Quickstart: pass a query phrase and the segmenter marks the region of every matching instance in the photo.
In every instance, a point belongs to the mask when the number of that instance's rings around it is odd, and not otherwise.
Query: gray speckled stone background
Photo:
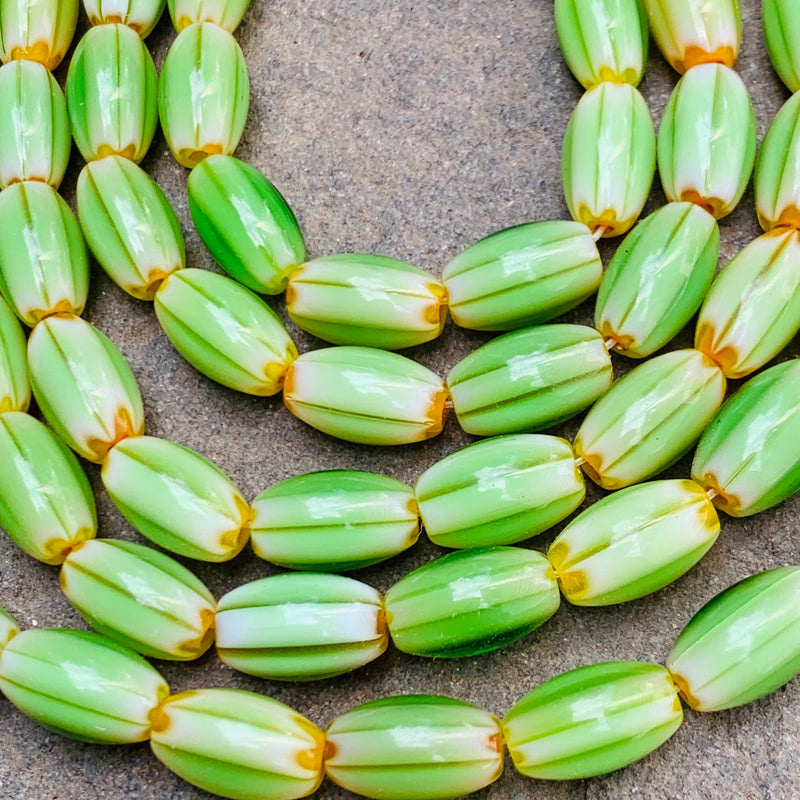
[[[368,251],[406,259],[438,275],[446,262],[468,244],[498,229],[530,220],[567,218],[560,182],[560,147],[567,120],[582,92],[560,57],[549,0],[255,0],[237,34],[250,70],[252,97],[249,122],[237,155],[259,168],[280,188],[299,216],[311,257],[342,251]],[[564,607],[538,631],[501,651],[463,660],[422,660],[393,651],[352,675],[309,685],[278,684],[240,675],[220,663],[213,652],[191,665],[158,664],[174,691],[211,686],[238,687],[266,693],[294,706],[322,726],[350,706],[382,695],[423,691],[447,694],[480,704],[500,715],[533,686],[567,669],[601,660],[634,659],[662,662],[679,630],[706,600],[736,580],[763,569],[799,561],[800,497],[743,522],[724,518],[721,538],[700,564],[675,584],[643,600],[597,611]],[[145,399],[148,431],[198,450],[225,470],[249,498],[279,479],[315,469],[347,467],[381,471],[411,482],[431,464],[469,441],[451,418],[442,437],[420,445],[379,450],[338,442],[303,425],[284,409],[279,399],[254,399],[217,386],[183,362],[161,332],[149,305],[127,297],[95,267],[86,317],[110,335],[130,361]],[[800,691],[797,680],[767,699],[733,711],[707,715],[687,712],[685,725],[662,748],[636,765],[602,778],[570,783],[535,782],[519,777],[509,765],[499,782],[473,796],[479,800],[605,798],[726,798],[786,800],[800,797]],[[0,798],[43,800],[210,798],[161,767],[145,745],[104,748],[64,739],[37,726],[0,698]],[[85,626],[58,589],[57,570],[34,562],[0,536],[0,601],[25,626]],[[744,42],[738,67],[756,106],[759,140],[788,93],[775,77],[765,55],[757,0],[743,0]],[[191,226],[185,194],[186,171],[173,161],[159,133],[143,165],[166,191],[181,217],[191,267],[216,268]],[[276,571],[247,552],[226,565],[189,564],[217,596],[240,584]],[[447,327],[442,339],[408,353],[441,374],[488,337]],[[354,575],[384,591],[400,576],[441,553],[424,539],[406,555]],[[750,188],[736,212],[722,222],[722,264],[759,233]],[[653,48],[642,90],[657,124],[676,77]],[[98,496],[101,535],[142,541],[104,496],[96,467],[86,466]],[[159,67],[174,35],[166,15],[148,41]],[[72,203],[81,158],[75,150],[63,193]],[[326,782],[315,796],[327,800],[352,796]],[[592,302],[567,315],[570,321],[591,323]],[[302,352],[322,345],[290,326]],[[669,476],[689,476],[688,458],[669,470]],[[664,203],[657,178],[648,211]],[[580,422],[573,419],[556,431],[571,438]],[[545,549],[556,531],[526,543]],[[690,331],[670,347],[691,345]],[[796,341],[781,358],[798,354]],[[620,373],[630,364],[615,356]],[[602,494],[591,486],[588,503]],[[269,301],[283,315],[281,298]],[[606,261],[614,243],[602,247]]]

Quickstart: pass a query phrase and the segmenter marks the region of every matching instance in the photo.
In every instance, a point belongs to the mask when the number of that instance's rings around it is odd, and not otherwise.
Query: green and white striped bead
[[[0,296],[0,414],[12,411],[27,412],[30,402],[31,392],[28,371],[26,348],[26,340],[19,322],[5,301]]]
[[[211,22],[233,33],[243,18],[250,4],[250,0],[167,0],[170,15],[175,29],[179,32],[191,24],[203,22]]]
[[[762,19],[768,54],[779,77],[792,93],[797,92],[800,87],[800,44],[793,32],[800,29],[800,6],[793,0],[763,0],[762,9]]]
[[[84,9],[91,25],[95,26],[108,24],[121,23],[135,31],[141,39],[145,39],[152,31],[162,14],[165,4],[165,0],[82,0]]]
[[[37,3],[26,0],[4,0],[0,7],[0,60],[4,63],[13,60],[30,60],[40,62],[51,72],[60,64],[70,46],[76,26],[79,7],[78,0],[41,0]]]

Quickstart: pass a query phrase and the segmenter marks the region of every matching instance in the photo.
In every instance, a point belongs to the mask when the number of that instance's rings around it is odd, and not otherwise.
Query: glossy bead
[[[800,44],[795,36],[791,35],[790,31],[796,31],[800,25],[800,6],[792,0],[764,0],[762,6],[762,19],[767,50],[773,65],[780,78],[792,93],[800,90]]]
[[[602,263],[590,231],[584,224],[571,221],[541,221],[521,225],[498,232],[477,242],[455,257],[443,270],[442,279],[447,291],[451,316],[456,324],[470,329],[498,331],[515,329],[545,322],[573,308],[596,291],[602,276]]]
[[[26,352],[26,340],[20,325],[13,312],[0,296],[0,414],[11,411],[27,411],[31,395]]]
[[[211,22],[233,33],[240,23],[250,4],[250,0],[167,0],[170,15],[177,31],[179,32],[189,25],[200,22]]]
[[[27,0],[5,0],[0,6],[0,61],[5,63],[11,60],[23,59],[41,62],[51,73],[59,65],[70,46],[76,26],[79,7],[78,0],[44,0],[32,3]]]
[[[19,625],[4,608],[0,607],[0,652],[11,640],[15,636],[19,633]]]
[[[155,26],[162,14],[165,4],[165,0],[82,0],[84,9],[91,25],[95,26],[108,24],[121,23],[132,29],[143,39],[147,37]]]

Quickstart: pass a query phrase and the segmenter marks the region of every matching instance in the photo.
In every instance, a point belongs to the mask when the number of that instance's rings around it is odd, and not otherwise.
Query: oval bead
[[[179,32],[192,24],[202,22],[211,22],[233,33],[240,23],[250,4],[250,0],[167,0],[170,15],[175,29]]]
[[[32,3],[27,0],[5,0],[0,6],[0,59],[3,63],[19,59],[41,62],[51,73],[60,64],[71,44],[77,21],[79,7],[78,0],[48,0]]]
[[[519,548],[497,547],[450,553],[410,572],[392,586],[385,596],[386,616],[393,643],[401,651],[426,657],[457,657],[470,656],[498,649],[528,634],[546,621],[559,609],[560,596],[552,568],[546,558],[538,552]]]
[[[665,469],[681,457],[691,447],[711,420],[723,401],[726,382],[721,370],[703,354],[695,350],[681,350],[664,354],[641,364],[624,376],[589,410],[573,442],[574,451],[584,462],[581,466],[591,479],[606,489],[618,489],[643,480]]]
[[[330,435],[352,442],[377,445],[405,444],[432,438],[441,432],[445,421],[447,392],[440,377],[425,367],[401,355],[366,347],[331,347],[302,354],[288,369],[284,386],[284,402],[290,411],[306,423]]]
[[[48,315],[58,313],[81,314],[88,296],[89,270],[85,244],[77,220],[67,204],[52,187],[42,183],[26,181],[12,185],[0,193],[0,217],[3,221],[0,231],[0,288],[6,300],[23,322],[32,327]]]
[[[192,168],[210,154],[231,154],[236,148],[243,132],[249,108],[249,78],[241,49],[231,34],[213,23],[200,23],[183,29],[167,52],[159,82],[159,111],[162,128],[171,151],[181,165]]]
[[[4,608],[0,607],[0,652],[11,640],[15,636],[19,633],[19,625]]]
[[[220,266],[234,278],[255,292],[275,295],[285,290],[289,276],[306,258],[305,244],[297,221],[289,205],[272,183],[255,168],[231,156],[215,155],[204,159],[191,172],[188,179],[189,208],[195,225],[204,243]]]
[[[586,509],[565,527],[549,548],[548,557],[555,570],[564,597],[572,604],[582,606],[601,606],[630,601],[659,590],[681,576],[699,561],[717,539],[720,529],[717,514],[704,488],[690,480],[663,480],[633,486],[606,497]]]
[[[606,340],[613,339],[615,351],[627,356],[639,358],[652,354],[677,335],[699,308],[713,280],[719,252],[719,229],[712,216],[694,204],[684,202],[668,204],[641,221],[628,235],[612,257],[599,288],[595,312],[595,327]]]
[[[210,647],[214,638],[215,601],[204,584],[182,565],[160,552],[136,543],[107,539],[88,541],[71,551],[64,562],[60,574],[60,585],[70,602],[95,630],[122,645],[150,658],[185,661],[198,658]]]
[[[248,539],[252,512],[238,490],[222,471],[202,456],[175,443],[162,439],[140,436],[122,441],[109,452],[100,474],[110,497],[127,520],[143,535],[158,545],[180,555],[205,561],[219,562],[231,559],[241,551]]]
[[[781,351],[789,343],[800,327],[800,273],[797,268],[800,257],[800,233],[794,229],[779,229],[757,238],[740,251],[717,276],[700,310],[695,335],[695,347],[717,363],[727,378],[737,379],[745,376],[762,366]]]
[[[31,392],[28,371],[26,348],[27,343],[20,324],[4,300],[0,296],[0,414],[11,411],[28,411]]]
[[[9,700],[27,715],[50,730],[65,736],[99,744],[120,744],[144,741],[150,737],[150,717],[155,708],[167,697],[169,690],[164,678],[147,662],[133,652],[95,633],[65,629],[30,629],[17,634],[0,653],[0,688]]]
[[[286,305],[289,316],[298,327],[328,342],[336,344],[355,344],[392,350],[415,346],[438,337],[442,331],[447,313],[446,292],[443,285],[426,272],[397,259],[367,254],[338,254],[315,259],[305,263],[292,273],[286,289]]]
[[[447,383],[459,423],[466,432],[483,436],[539,430],[556,424],[578,413],[590,405],[610,387],[613,379],[612,364],[601,335],[591,328],[578,325],[558,324],[537,326],[501,336],[481,346],[457,363],[448,374]]]
[[[326,774],[334,783],[360,795],[383,800],[434,800],[438,798],[455,797],[481,789],[500,777],[503,766],[503,751],[499,722],[493,715],[477,706],[447,697],[424,695],[407,695],[390,697],[366,703],[337,716],[327,729]]]
[[[267,679],[295,681],[324,679],[345,673],[364,665],[380,656],[388,645],[388,636],[382,598],[376,590],[361,582],[341,576],[318,573],[288,573],[253,581],[229,592],[220,599],[216,618],[217,630],[217,653],[223,662],[242,672]]]
[[[121,23],[135,31],[144,40],[152,31],[162,14],[165,4],[165,0],[82,0],[83,7],[92,26]]]
[[[20,181],[42,181],[58,189],[67,167],[71,145],[70,131],[65,97],[56,80],[44,66],[36,62],[17,59],[0,68],[0,108],[4,109],[0,117],[0,140],[4,143],[0,151],[0,188]]]
[[[275,700],[252,692],[227,689],[204,689],[171,695],[160,707],[154,717],[151,740],[152,751],[160,761],[186,781],[205,790],[236,800],[267,798],[271,800],[293,800],[312,794],[321,783],[325,737],[320,729],[293,709]]]
[[[748,577],[715,596],[694,615],[677,639],[667,659],[667,666],[686,704],[698,711],[715,711],[743,705],[773,692],[800,672],[800,567],[792,566],[770,570]]]
[[[641,212],[649,193],[655,170],[656,139],[652,121],[645,101],[636,89],[629,85],[603,82],[581,97],[568,123],[562,150],[562,176],[565,198],[573,219],[584,223],[593,233],[599,230],[604,237],[621,235],[631,228]]]
[[[477,242],[455,257],[443,270],[442,279],[447,291],[451,317],[456,324],[469,329],[495,331],[510,330],[545,322],[564,313],[580,303],[596,291],[602,276],[602,263],[590,231],[584,224],[571,221],[542,221],[516,226],[493,234]]]
[[[668,672],[661,666],[630,661],[600,663],[574,669],[546,681],[516,703],[503,719],[503,734],[515,767],[522,774],[532,778],[555,780],[587,778],[608,773],[639,760],[664,743],[680,726],[683,720],[682,706]]]
[[[493,438],[471,444],[447,456],[427,469],[417,480],[415,491],[427,535],[435,544],[446,547],[463,548],[513,544],[543,532],[575,510],[585,498],[585,485],[571,447],[565,440],[548,435],[523,434]]]
[[[773,65],[780,78],[793,94],[800,88],[800,42],[790,32],[800,29],[800,6],[793,0],[763,0],[762,9],[762,19],[767,50]]]
[[[294,569],[336,572],[362,568],[395,556],[412,546],[419,536],[419,515],[414,493],[409,487],[394,478],[367,472],[343,470],[330,470],[296,476],[275,484],[258,495],[253,501],[252,545],[256,555],[280,566]]]

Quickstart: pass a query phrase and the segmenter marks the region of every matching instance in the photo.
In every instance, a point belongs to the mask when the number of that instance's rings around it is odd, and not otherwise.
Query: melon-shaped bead
[[[448,374],[447,383],[459,423],[466,432],[484,436],[538,430],[554,425],[578,413],[590,405],[610,387],[613,379],[613,368],[601,334],[587,326],[559,324],[537,326],[501,336],[478,348],[455,365]]]
[[[200,269],[183,269],[167,277],[160,285],[155,295],[155,311],[161,326],[174,346],[196,369],[222,385],[253,395],[268,396],[281,391],[287,370],[297,355],[296,347],[277,315],[263,300],[228,277]]]
[[[185,264],[184,239],[177,217],[164,193],[144,171],[130,160],[118,155],[88,162],[79,175],[77,190],[78,217],[86,240],[95,258],[112,280],[126,292],[139,299],[152,300],[162,281]]]
[[[161,16],[165,5],[165,0],[82,0],[84,9],[91,25],[95,26],[108,24],[121,23],[135,31],[144,40],[153,29]]]
[[[19,633],[19,626],[13,618],[4,608],[0,607],[0,652],[11,640],[11,639]]]
[[[499,777],[503,767],[503,750],[499,721],[487,711],[468,703],[446,697],[425,695],[407,695],[390,697],[366,703],[337,716],[328,728],[325,766],[327,775],[334,783],[360,795],[381,800],[435,800],[460,796],[484,788]]]
[[[630,601],[659,590],[681,576],[699,561],[716,540],[720,530],[717,514],[704,488],[690,480],[663,480],[633,486],[602,499],[585,510],[566,526],[549,548],[548,557],[554,568],[563,594],[570,603],[582,606],[601,606]]]
[[[43,183],[26,181],[14,184],[0,193],[0,218],[4,222],[0,228],[0,290],[8,303],[24,323],[32,327],[49,315],[58,313],[81,314],[88,295],[89,271],[87,253],[78,222],[67,204],[52,187]]]
[[[289,410],[306,423],[330,435],[352,442],[377,445],[405,444],[432,438],[440,433],[445,422],[447,392],[440,377],[425,367],[401,355],[372,348],[343,346],[323,349],[302,354],[288,369],[284,386],[284,401]]]
[[[31,395],[26,352],[26,340],[20,325],[13,313],[4,300],[0,296],[0,414],[11,411],[27,411]]]
[[[676,689],[667,671],[661,666],[630,661],[601,663],[574,669],[546,681],[516,703],[503,719],[503,734],[515,767],[522,774],[533,778],[557,780],[586,778],[611,772],[641,759],[669,739],[683,722],[683,711]]]
[[[771,693],[800,673],[800,566],[790,566],[770,570],[748,577],[718,594],[697,612],[680,634],[668,656],[667,667],[687,704],[699,711],[716,711],[745,704]]]
[[[618,236],[630,229],[640,214],[649,193],[655,170],[656,139],[652,121],[646,103],[637,90],[628,84],[602,82],[581,97],[568,123],[562,150],[562,177],[565,197],[572,217],[588,226],[593,233],[599,231],[602,236]]]
[[[595,326],[605,339],[614,341],[614,350],[624,355],[639,358],[652,354],[677,335],[699,308],[713,279],[719,252],[719,229],[713,217],[691,202],[668,204],[641,221],[627,236],[611,259],[598,291],[595,313]]]
[[[772,63],[780,78],[791,92],[796,92],[800,87],[800,43],[790,32],[800,29],[800,6],[793,0],[764,0],[762,6],[762,19],[767,48]]]
[[[293,800],[312,794],[321,783],[325,736],[320,729],[293,709],[273,699],[251,692],[228,689],[203,689],[175,694],[166,699],[153,716],[151,747],[155,756],[171,770],[190,783],[203,789],[233,800],[254,800],[258,798],[273,800]]]
[[[469,656],[498,649],[528,634],[549,619],[559,609],[560,597],[552,567],[545,557],[536,551],[507,547],[495,547],[451,553],[426,564],[406,575],[391,587],[385,597],[387,623],[395,646],[402,651],[416,655],[434,657],[454,657]]]
[[[733,258],[715,279],[699,313],[695,335],[695,347],[716,362],[728,378],[741,378],[756,370],[780,352],[800,329],[800,271],[797,266],[800,261],[800,233],[792,228],[775,230],[752,241]]]
[[[409,487],[394,478],[367,472],[344,470],[331,470],[310,473],[286,479],[266,489],[253,500],[252,545],[256,555],[281,566],[294,569],[336,572],[361,568],[395,556],[412,546],[419,536],[419,515],[414,493]]]
[[[60,564],[73,547],[96,536],[97,523],[94,497],[87,479],[75,457],[53,433],[35,418],[20,412],[8,412],[0,415],[0,461],[3,465],[0,475],[0,526],[19,547],[34,558],[49,564]]]
[[[289,316],[298,327],[326,341],[336,344],[356,344],[393,350],[418,345],[436,338],[442,332],[447,312],[446,292],[443,285],[428,273],[397,259],[367,254],[339,254],[311,260],[300,267],[290,276],[286,292],[286,305]]]
[[[223,662],[242,672],[274,680],[303,681],[333,677],[363,666],[381,655],[387,647],[388,637],[382,599],[378,591],[363,583],[343,576],[318,573],[288,573],[257,580],[234,589],[220,599],[216,618],[217,632],[217,653]]]
[[[99,744],[120,744],[144,741],[150,737],[151,716],[158,705],[168,696],[169,690],[164,678],[145,660],[133,652],[95,633],[65,629],[30,629],[17,634],[0,653],[0,690],[24,713],[52,731],[65,736]]]
[[[164,62],[158,86],[160,121],[170,150],[181,165],[192,168],[210,154],[231,154],[236,148],[243,132],[249,107],[249,77],[241,48],[229,32],[212,23],[193,24],[181,31],[170,47]]]
[[[206,561],[219,562],[231,559],[241,551],[249,537],[249,527],[253,513],[238,490],[222,471],[202,456],[173,442],[153,437],[139,436],[122,441],[109,452],[101,473],[102,480],[111,498],[124,516],[143,535],[160,546],[180,555]]]
[[[5,0],[0,6],[0,61],[5,63],[11,60],[30,60],[39,62],[52,72],[59,65],[70,46],[76,26],[79,7],[78,0],[44,0],[32,3],[27,0]]]
[[[183,661],[197,658],[209,648],[214,638],[215,601],[202,582],[183,566],[162,553],[136,543],[107,539],[96,539],[73,548],[65,560],[60,573],[60,584],[66,596],[77,610],[99,633],[147,657]]]
[[[188,194],[189,208],[195,225],[203,241],[217,262],[234,278],[255,292],[275,295],[285,290],[289,276],[306,258],[305,244],[297,221],[289,205],[277,189],[258,170],[232,156],[216,154],[203,160],[191,172],[188,179]]]
[[[589,410],[573,442],[574,451],[583,461],[582,467],[591,479],[606,489],[618,489],[643,480],[665,469],[681,457],[694,443],[711,420],[723,401],[726,382],[722,372],[708,357],[696,350],[681,350],[664,354],[641,364],[624,376]]]
[[[79,317],[58,315],[47,318],[37,325],[29,338],[28,354],[31,382],[36,401],[46,420],[67,445],[89,461],[101,463],[112,447],[123,439],[141,435],[144,431],[144,415],[141,397],[135,378],[126,360],[110,339],[93,326]]]
[[[572,221],[541,221],[521,225],[497,232],[477,242],[458,255],[444,268],[442,278],[447,291],[451,316],[456,324],[470,329],[495,331],[510,330],[545,322],[573,308],[596,291],[602,276],[602,263],[590,231],[584,224]]]
[[[211,22],[223,28],[232,33],[239,25],[250,4],[250,0],[167,0],[169,10],[175,29],[179,32],[191,24],[202,22]]]
[[[57,190],[67,168],[71,145],[70,131],[65,98],[61,88],[48,70],[38,62],[17,59],[0,68],[0,108],[4,109],[0,117],[0,141],[4,143],[0,150],[0,188],[16,182],[32,180],[45,182]]]

